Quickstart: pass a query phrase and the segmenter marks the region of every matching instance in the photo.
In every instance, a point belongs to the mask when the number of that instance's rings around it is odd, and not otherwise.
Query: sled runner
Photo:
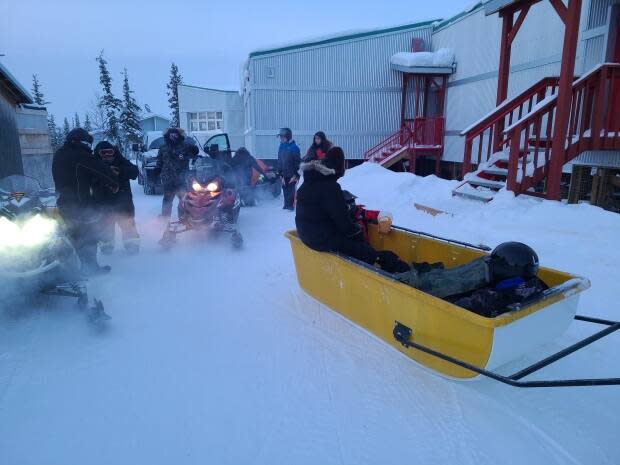
[[[607,335],[620,329],[620,322],[575,315],[580,293],[591,285],[587,279],[541,266],[538,276],[550,287],[533,300],[511,305],[506,312],[494,318],[488,318],[435,297],[395,280],[392,275],[352,258],[314,251],[303,244],[294,230],[285,234],[291,243],[299,284],[308,294],[370,332],[418,363],[446,377],[464,380],[485,376],[516,387],[539,387],[619,385],[620,378],[524,381],[523,378]],[[397,227],[389,235],[379,235],[374,225],[370,225],[369,241],[377,250],[392,250],[407,262],[442,262],[448,267],[465,264],[488,253],[488,248],[445,239]],[[500,374],[494,370],[518,359],[536,347],[554,340],[565,332],[573,320],[602,325],[606,328],[512,375]]]

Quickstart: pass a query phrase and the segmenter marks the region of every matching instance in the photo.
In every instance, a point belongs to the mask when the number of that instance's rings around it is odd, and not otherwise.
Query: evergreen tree
[[[141,108],[137,103],[129,86],[127,69],[125,67],[123,75],[123,105],[120,117],[121,128],[124,135],[125,141],[128,145],[132,143],[139,143],[141,140],[141,128],[139,122],[139,116]]]
[[[167,91],[169,106],[171,110],[171,127],[179,127],[180,121],[179,107],[178,94],[178,86],[182,84],[182,77],[179,72],[177,65],[174,63],[172,63],[170,71],[170,79],[167,85]]]
[[[89,115],[88,113],[85,114],[84,125],[84,129],[90,133],[92,132],[92,126]]]
[[[77,112],[76,112],[73,119],[73,126],[74,128],[78,128],[82,127],[81,124],[79,116]]]
[[[65,140],[67,136],[71,129],[70,126],[68,119],[65,117],[64,119],[62,137],[63,135],[63,141]]]
[[[36,74],[31,75],[33,79],[32,86],[32,92],[35,104],[43,106],[50,102],[46,102],[44,96],[42,92],[40,83]]]
[[[103,93],[98,103],[99,107],[105,112],[105,127],[106,125],[105,135],[109,140],[117,144],[120,142],[120,128],[118,115],[122,107],[122,101],[114,96],[112,90],[112,80],[107,67],[107,62],[103,56],[103,49],[100,54],[96,59],[99,65],[100,77],[100,82]]]
[[[50,144],[54,153],[61,144],[61,140],[60,142],[58,135],[58,129],[56,125],[55,118],[53,114],[49,114],[48,119],[48,129],[50,140]]]

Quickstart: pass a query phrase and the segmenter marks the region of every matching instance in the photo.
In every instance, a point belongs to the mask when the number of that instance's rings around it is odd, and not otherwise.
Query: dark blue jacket
[[[299,176],[299,170],[301,159],[300,150],[295,141],[292,140],[285,143],[281,143],[278,152],[278,172],[285,178],[290,178],[294,176]]]

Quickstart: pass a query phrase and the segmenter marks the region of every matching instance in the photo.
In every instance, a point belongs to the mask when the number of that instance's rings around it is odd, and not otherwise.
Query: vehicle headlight
[[[219,186],[217,182],[211,182],[206,186],[206,190],[211,193],[217,192],[219,190]]]
[[[12,247],[34,247],[43,244],[51,239],[55,232],[58,226],[57,222],[52,219],[43,217],[40,215],[35,215],[20,226],[4,217],[0,217],[0,249]]]
[[[199,192],[202,191],[202,187],[201,184],[196,181],[195,180],[192,184],[192,188],[195,192]]]

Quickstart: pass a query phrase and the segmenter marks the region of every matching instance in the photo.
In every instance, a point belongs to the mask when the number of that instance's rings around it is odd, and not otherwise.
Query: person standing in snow
[[[94,151],[95,157],[107,164],[118,175],[119,190],[115,193],[100,184],[92,191],[96,202],[103,209],[103,218],[101,232],[101,242],[100,251],[104,254],[109,255],[114,251],[116,223],[121,229],[124,247],[127,253],[134,254],[139,251],[140,239],[135,223],[135,209],[130,184],[130,180],[138,178],[138,168],[123,156],[118,148],[107,141],[102,141],[97,144]]]
[[[304,158],[304,162],[305,162],[317,159],[322,160],[333,145],[326,137],[325,132],[319,131],[313,136],[313,144],[309,148]]]
[[[243,201],[245,206],[254,206],[256,202],[254,195],[254,189],[252,186],[252,178],[253,170],[256,170],[260,176],[264,177],[265,173],[263,169],[256,160],[245,147],[241,147],[232,154],[230,162],[231,167],[235,176]]]
[[[54,154],[52,165],[52,174],[56,189],[59,194],[58,203],[59,212],[68,230],[68,234],[75,248],[81,263],[82,272],[89,275],[102,274],[110,271],[110,266],[100,266],[97,261],[97,245],[99,237],[100,217],[96,211],[92,192],[98,182],[114,193],[119,191],[119,183],[117,175],[107,164],[93,156],[91,145],[94,139],[87,131],[81,128],[75,128],[69,132],[63,145]]]
[[[299,169],[301,161],[300,149],[292,138],[292,131],[288,128],[282,128],[279,133],[280,145],[278,153],[278,171],[282,179],[284,202],[283,208],[287,210],[294,211],[295,197],[296,186],[299,180]]]
[[[186,189],[186,178],[189,167],[189,163],[190,159],[195,159],[198,155],[199,151],[197,146],[187,141],[183,130],[179,128],[169,128],[164,133],[165,144],[158,150],[156,170],[160,175],[164,191],[162,203],[162,210],[161,217],[169,219],[171,215],[174,198],[175,196],[181,199]]]
[[[298,191],[296,216],[295,220],[298,234],[303,243],[314,250],[337,252],[353,257],[372,265],[377,264],[387,272],[403,272],[409,270],[409,266],[400,260],[397,255],[390,251],[377,251],[365,240],[363,228],[354,221],[338,179],[345,174],[345,160],[344,153],[340,147],[332,147],[323,160],[314,160],[302,163],[301,168],[304,174],[304,182]]]

